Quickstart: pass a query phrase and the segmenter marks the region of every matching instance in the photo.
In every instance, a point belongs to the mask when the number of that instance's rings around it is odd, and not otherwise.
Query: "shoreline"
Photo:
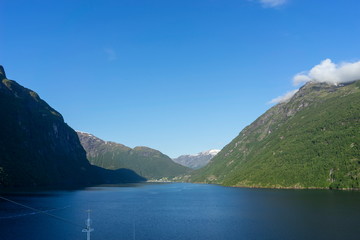
[[[183,182],[186,183],[205,184],[210,184],[217,185],[225,187],[243,188],[254,189],[272,189],[295,190],[328,190],[351,191],[360,191],[360,188],[336,188],[316,187],[305,187],[295,186],[291,187],[279,186],[267,186],[251,185],[253,186],[247,185],[226,185],[218,183],[195,182],[194,182]]]

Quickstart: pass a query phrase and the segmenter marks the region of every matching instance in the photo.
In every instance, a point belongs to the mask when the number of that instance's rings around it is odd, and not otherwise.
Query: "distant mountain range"
[[[194,169],[198,169],[203,167],[208,164],[213,157],[217,155],[216,154],[220,152],[220,150],[213,149],[211,150],[210,150],[191,155],[182,155],[178,157],[173,159],[173,161],[187,167]]]
[[[91,134],[78,131],[77,133],[81,143],[87,153],[87,157],[91,164],[108,169],[112,169],[115,170],[121,168],[126,168],[134,171],[138,174],[148,179],[172,178],[182,174],[188,173],[190,169],[174,162],[167,156],[156,150],[146,147],[135,147],[133,149],[121,144],[100,139]]]
[[[7,79],[3,67],[0,65],[0,112],[1,116],[0,133],[0,188],[9,187],[27,187],[54,186],[58,187],[96,184],[103,183],[111,183],[144,181],[145,179],[137,175],[131,170],[122,169],[117,171],[111,171],[90,165],[86,157],[86,153],[80,143],[76,132],[65,123],[61,114],[51,107],[44,101],[33,91],[23,87],[16,82],[12,80]]]
[[[209,164],[203,168],[195,171],[189,181],[197,182],[218,183],[232,186],[290,188],[332,188],[336,189],[349,188],[360,188],[360,80],[347,84],[332,85],[325,83],[307,83],[289,100],[274,106],[248,126],[219,153],[215,156]]]
[[[194,171],[174,162],[167,156],[156,150],[146,147],[130,148],[118,143],[104,141],[88,133],[76,132],[64,122],[62,115],[50,106],[33,91],[24,87],[12,80],[7,79],[4,69],[0,65],[0,188],[17,187],[38,187],[42,186],[61,187],[82,186],[105,183],[122,183],[143,181],[147,179],[173,178],[193,182],[216,183],[230,186],[284,188],[311,188],[360,189],[360,81],[337,85],[311,82],[307,83],[291,98],[272,107],[255,121],[241,131],[239,135],[221,150],[211,150],[197,154],[181,156],[173,160],[192,168],[201,168]]]

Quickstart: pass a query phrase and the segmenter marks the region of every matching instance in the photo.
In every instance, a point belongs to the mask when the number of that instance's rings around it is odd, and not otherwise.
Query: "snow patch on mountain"
[[[210,160],[220,152],[220,150],[214,149],[210,149],[212,150],[205,151],[195,154],[182,155],[176,158],[172,159],[173,161],[182,165],[188,167],[195,169],[198,169],[203,167],[208,164]]]

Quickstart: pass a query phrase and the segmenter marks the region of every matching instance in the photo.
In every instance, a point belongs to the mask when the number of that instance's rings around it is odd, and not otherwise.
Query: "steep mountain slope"
[[[52,108],[33,91],[23,87],[16,82],[6,78],[4,70],[0,65],[0,114],[1,118],[0,131],[0,188],[7,187],[60,186],[69,186],[108,182],[126,182],[129,180],[117,173],[91,166],[86,157],[86,153],[80,143],[76,132],[67,125],[60,113]],[[144,179],[130,171],[125,171],[131,182]]]
[[[173,159],[173,161],[187,167],[194,169],[198,169],[203,167],[209,163],[209,162],[220,150],[219,150],[214,149],[210,150],[191,155],[182,155],[178,157]]]
[[[136,147],[133,149],[117,143],[104,141],[90,134],[81,132],[77,132],[82,145],[87,152],[87,156],[91,164],[108,169],[128,168],[134,171],[140,175],[149,179],[159,179],[164,177],[171,178],[185,173],[189,171],[189,169],[174,162],[167,156],[156,150],[145,147]]]
[[[304,86],[287,102],[279,104],[273,107],[246,128],[233,140],[205,167],[197,172],[191,177],[191,181],[197,181],[236,186],[273,187],[281,187],[304,188],[312,187],[327,188],[360,188],[360,81],[349,84],[336,86],[323,83],[309,83]]]
[[[52,108],[34,92],[21,86],[14,81],[6,79],[4,70],[1,66],[0,71],[1,82],[0,85],[0,111],[1,115],[0,134],[0,186],[19,186],[26,185],[30,186],[47,185],[78,184],[90,183],[91,176],[90,166],[86,158],[85,152],[79,143],[76,133],[65,123],[61,114]]]

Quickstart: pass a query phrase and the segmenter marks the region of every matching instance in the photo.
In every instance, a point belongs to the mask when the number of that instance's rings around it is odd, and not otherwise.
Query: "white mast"
[[[90,233],[95,230],[92,228],[91,227],[91,223],[90,214],[91,210],[87,210],[88,214],[88,217],[86,221],[85,220],[86,228],[81,231],[87,233],[87,240],[90,240]]]

